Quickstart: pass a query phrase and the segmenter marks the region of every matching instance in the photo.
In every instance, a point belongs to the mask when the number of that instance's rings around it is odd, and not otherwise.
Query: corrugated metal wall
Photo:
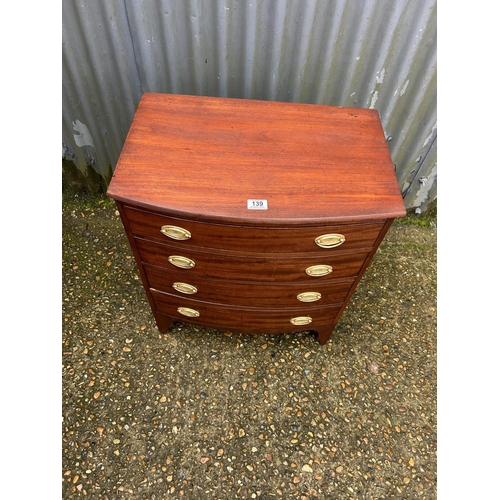
[[[115,165],[142,91],[221,96],[376,108],[380,114],[407,208],[425,209],[436,197],[437,186],[436,61],[436,0],[208,0],[109,0],[102,2],[63,0],[63,157],[72,159],[83,173],[90,166],[108,180]]]

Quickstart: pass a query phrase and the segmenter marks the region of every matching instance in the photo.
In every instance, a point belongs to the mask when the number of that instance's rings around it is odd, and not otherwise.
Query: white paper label
[[[247,209],[258,210],[266,210],[268,209],[267,200],[252,199],[248,199],[247,202]]]

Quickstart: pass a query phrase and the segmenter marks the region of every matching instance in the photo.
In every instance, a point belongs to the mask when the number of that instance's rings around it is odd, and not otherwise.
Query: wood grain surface
[[[216,224],[210,224],[169,217],[125,206],[125,211],[134,235],[157,241],[161,243],[178,245],[179,249],[186,248],[204,248],[237,252],[252,253],[278,253],[313,252],[322,255],[334,252],[343,252],[359,248],[372,247],[385,222],[377,221],[373,223],[351,224],[340,224],[325,226],[298,227],[294,226],[270,227],[256,227]],[[317,245],[314,240],[323,234],[342,234],[345,238],[345,242],[335,248],[324,248]],[[182,241],[177,241],[170,238],[161,233],[162,225],[173,225],[187,230],[192,234],[189,239]]]
[[[160,244],[139,238],[133,239],[139,252],[141,263],[172,270],[180,269],[169,262],[169,256],[178,256],[190,259],[196,264],[193,268],[180,270],[187,276],[204,276],[210,278],[274,282],[297,282],[316,283],[337,278],[355,277],[368,256],[370,249],[358,253],[340,254],[330,254],[319,257],[313,257],[305,253],[295,254],[278,254],[238,256],[230,256],[220,253],[211,253],[187,249],[181,252],[177,247]],[[332,267],[332,272],[324,276],[309,276],[306,272],[306,268],[316,265],[328,265]]]
[[[209,219],[261,224],[351,221],[400,217],[406,213],[377,110],[226,98],[145,93],[142,97],[108,189],[108,195],[114,199],[167,213]],[[247,199],[265,199],[268,204],[268,210],[248,210]]]
[[[221,328],[225,328],[241,332],[270,333],[280,333],[307,330],[329,326],[339,312],[339,305],[316,307],[297,306],[296,308],[282,308],[276,309],[252,307],[242,307],[221,305],[188,299],[181,300],[171,295],[152,290],[156,311],[177,320]],[[289,321],[296,316],[309,316],[313,321],[306,326],[295,326]],[[199,317],[194,318],[185,316],[178,312],[178,307],[186,307],[195,310],[199,313]]]
[[[181,299],[190,297],[207,302],[215,302],[228,305],[255,306],[275,308],[280,307],[295,307],[300,305],[309,304],[318,306],[342,303],[350,290],[354,279],[348,279],[324,281],[319,282],[311,278],[309,282],[294,283],[284,282],[253,282],[236,280],[210,279],[181,270],[172,270],[144,265],[148,281],[150,287],[160,291],[176,295]],[[186,283],[196,288],[197,292],[192,295],[187,295],[175,290],[172,285],[177,282]],[[317,292],[321,294],[321,299],[308,303],[300,302],[296,297],[303,292]]]

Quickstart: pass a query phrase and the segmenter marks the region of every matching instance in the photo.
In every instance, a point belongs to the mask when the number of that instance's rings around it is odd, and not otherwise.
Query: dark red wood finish
[[[217,253],[210,253],[181,248],[177,246],[160,244],[139,238],[134,239],[143,263],[174,270],[178,268],[169,262],[169,257],[174,255],[189,258],[195,262],[195,267],[181,270],[185,272],[186,279],[190,276],[204,276],[211,278],[240,279],[269,282],[279,281],[315,283],[336,278],[356,277],[371,249],[367,249],[363,252],[344,254],[331,254],[318,257],[302,253],[276,256],[272,254],[255,256],[236,256]],[[312,277],[306,273],[306,269],[314,265],[330,265],[333,269],[328,275]]]
[[[189,275],[189,270],[172,271],[148,265],[144,265],[148,281],[150,287],[156,290],[176,295],[180,298],[191,298],[212,303],[215,299],[219,304],[261,307],[293,307],[305,304],[296,297],[300,294],[306,292],[317,292],[321,294],[321,299],[306,304],[317,305],[342,304],[352,286],[353,279],[316,282],[311,278],[311,282],[293,283],[287,282],[255,283],[244,281],[217,279],[209,279],[196,275]],[[196,294],[190,295],[178,291],[173,288],[173,284],[179,282],[194,286],[197,290]]]
[[[108,195],[116,200],[159,331],[167,331],[172,319],[249,333],[277,333],[310,329],[317,331],[321,344],[328,340],[346,305],[394,218],[406,213],[378,115],[375,110],[181,95],[143,94],[108,190]],[[336,232],[345,236],[345,242],[336,248],[322,248],[315,243],[317,236]],[[181,242],[160,233],[162,225],[173,225],[189,230],[191,237]],[[332,273],[313,278],[305,273],[307,267],[321,264],[332,265]],[[190,269],[180,269],[169,262],[171,254],[193,259],[196,265]],[[182,294],[171,287],[174,281],[187,283],[199,289],[195,295]],[[297,294],[310,291],[321,292],[321,300],[307,303],[299,302]],[[267,210],[249,210],[246,203],[248,199],[264,199],[269,204]],[[296,316],[310,316],[314,320],[306,326],[294,325],[289,320]],[[178,307],[191,307],[199,312],[198,318],[187,317],[178,312]]]
[[[393,165],[377,111],[365,109],[225,98],[144,93],[140,102],[107,193],[114,199],[168,214],[226,222],[256,223],[260,226],[276,223],[288,225],[318,222],[322,225],[327,223],[394,218],[406,215]],[[260,211],[247,210],[247,199],[268,199],[269,209]]]
[[[190,231],[192,235],[190,239],[178,242],[180,247],[187,248],[193,247],[202,248],[250,253],[281,253],[288,254],[298,252],[315,252],[319,254],[325,254],[329,250],[320,247],[315,243],[315,239],[324,234],[341,234],[346,237],[346,241],[338,248],[343,251],[360,248],[372,248],[384,224],[384,221],[360,224],[339,224],[326,226],[282,227],[253,227],[233,225],[209,224],[183,219],[169,217],[125,206],[125,210],[133,234],[145,238],[167,244],[173,240],[161,233],[162,225],[173,225]]]
[[[340,305],[318,306],[286,308],[237,307],[203,302],[190,299],[180,299],[175,296],[152,290],[152,294],[156,309],[160,313],[181,321],[200,323],[208,326],[234,330],[234,325],[238,325],[238,331],[246,333],[268,333],[301,331],[305,329],[315,329],[331,325],[339,310]],[[186,307],[196,310],[201,314],[198,318],[189,318],[178,312],[178,307]],[[291,322],[291,318],[306,316],[311,317],[312,321],[308,326],[294,326]]]

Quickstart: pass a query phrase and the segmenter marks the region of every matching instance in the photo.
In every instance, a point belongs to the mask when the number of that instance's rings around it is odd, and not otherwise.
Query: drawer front
[[[322,326],[330,325],[334,320],[341,306],[319,307],[302,307],[282,309],[238,307],[214,304],[178,297],[153,290],[151,290],[156,310],[161,313],[178,320],[185,322],[191,322],[215,327],[219,329],[225,328],[237,331],[252,331],[256,333],[276,333],[315,329]]]
[[[188,248],[199,247],[249,253],[285,253],[310,252],[327,253],[336,249],[346,250],[360,248],[369,248],[373,246],[383,226],[383,222],[347,225],[339,225],[323,227],[283,228],[263,228],[210,224],[172,218],[129,207],[124,207],[132,231],[134,235],[161,242],[168,243],[176,242],[180,248]],[[316,244],[316,238],[323,237]]]
[[[335,283],[315,282],[299,284],[284,283],[280,284],[263,282],[257,283],[214,279],[208,280],[198,275],[192,275],[183,271],[171,271],[160,268],[144,265],[150,287],[182,298],[190,298],[202,301],[229,305],[272,307],[295,307],[308,305],[313,306],[328,304],[342,303],[346,297],[353,283],[353,279],[339,281]]]
[[[187,249],[182,251],[178,248],[160,244],[138,238],[135,239],[142,263],[172,270],[182,269],[186,276],[204,276],[210,278],[217,278],[239,280],[282,282],[301,282],[316,283],[320,281],[342,278],[355,277],[358,273],[369,253],[362,253],[343,255],[326,254],[325,256],[314,257],[303,254],[289,256],[241,257],[207,253]],[[326,274],[322,274],[321,269],[318,275],[312,276],[306,273],[306,269],[317,266],[327,266],[330,271]]]

